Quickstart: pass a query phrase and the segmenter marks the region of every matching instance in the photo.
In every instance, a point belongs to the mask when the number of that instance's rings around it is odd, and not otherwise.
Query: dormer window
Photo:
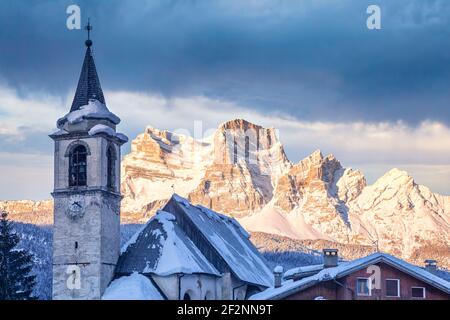
[[[77,145],[72,151],[69,156],[69,187],[83,186],[87,186],[87,151],[86,147],[82,145]]]

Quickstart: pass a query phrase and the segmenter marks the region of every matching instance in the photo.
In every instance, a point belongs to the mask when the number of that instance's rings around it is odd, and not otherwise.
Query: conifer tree
[[[35,275],[31,274],[33,260],[33,256],[25,250],[21,250],[16,248],[20,240],[19,236],[12,230],[12,224],[7,218],[7,212],[0,212],[1,215],[0,220],[0,300],[22,300],[35,299],[32,295],[33,288],[35,284]]]

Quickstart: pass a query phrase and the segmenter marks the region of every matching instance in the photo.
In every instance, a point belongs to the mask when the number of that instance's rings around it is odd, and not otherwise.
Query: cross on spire
[[[93,28],[91,24],[90,23],[90,18],[88,18],[88,22],[84,29],[87,31],[88,38],[85,43],[87,47],[90,47],[92,45],[92,41],[90,39],[90,33]]]

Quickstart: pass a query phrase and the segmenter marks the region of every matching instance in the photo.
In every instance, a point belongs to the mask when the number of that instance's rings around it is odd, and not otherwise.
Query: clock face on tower
[[[75,220],[81,218],[84,214],[85,210],[84,197],[80,195],[74,195],[69,198],[69,204],[66,213],[72,220]]]

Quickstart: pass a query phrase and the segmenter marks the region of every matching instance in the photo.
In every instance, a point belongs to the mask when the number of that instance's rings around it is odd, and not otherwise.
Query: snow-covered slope
[[[297,239],[326,239],[341,242],[349,242],[349,209],[346,204],[354,199],[366,185],[365,179],[359,171],[342,168],[341,164],[331,155],[324,158],[320,151],[316,151],[311,155],[292,167],[287,173],[280,177],[272,200],[261,212],[245,218],[241,220],[244,226],[253,231],[270,232],[267,227],[277,227],[272,232],[280,235],[291,236],[295,233]],[[261,218],[273,222],[261,225]],[[283,224],[287,229],[281,228]]]
[[[381,248],[397,255],[414,256],[424,247],[434,246],[437,251],[440,247],[450,253],[450,198],[432,193],[428,188],[415,183],[413,179],[407,172],[396,169],[392,169],[372,185],[363,189],[359,197],[349,203],[352,224],[354,228],[353,232],[358,232],[358,223],[362,226],[372,241],[376,241]]]

